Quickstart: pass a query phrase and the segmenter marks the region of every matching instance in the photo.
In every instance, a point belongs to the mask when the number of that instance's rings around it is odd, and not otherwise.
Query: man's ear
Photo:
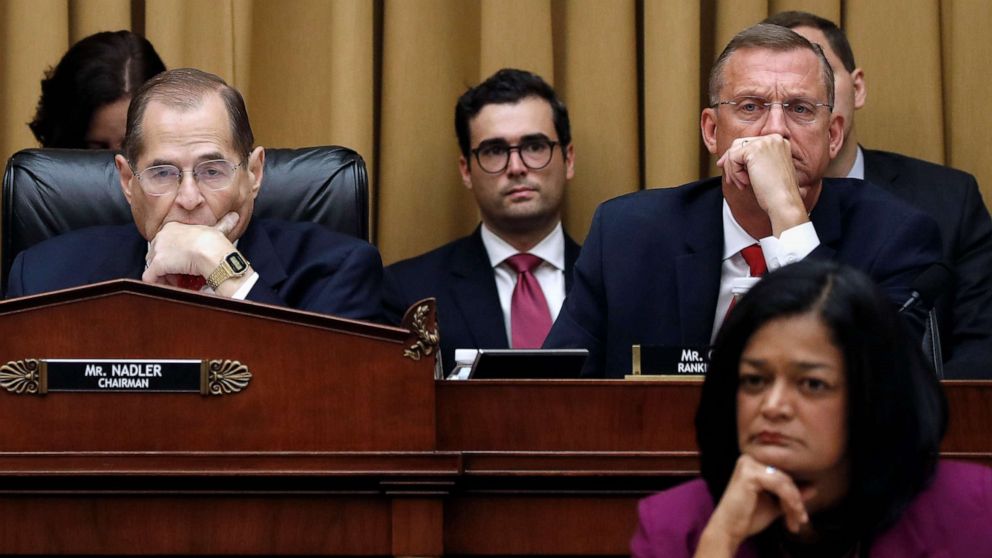
[[[122,155],[119,154],[115,156],[115,165],[118,171],[121,188],[124,195],[129,205],[132,203],[132,188],[131,184],[134,174],[128,162]]]
[[[257,196],[261,185],[264,172],[264,164],[265,154],[263,146],[257,146],[249,156],[247,169],[251,183],[250,192],[252,200]]]
[[[702,111],[700,119],[700,124],[702,139],[708,151],[712,154],[717,155],[717,145],[716,134],[717,130],[716,115],[716,110],[708,107]]]
[[[465,187],[471,190],[472,188],[471,170],[470,169],[468,160],[463,156],[459,156],[459,169],[463,183]]]
[[[569,144],[565,151],[565,176],[566,180],[571,180],[574,175],[574,163],[575,161],[574,144]]]
[[[866,104],[867,96],[867,87],[865,79],[865,74],[862,68],[856,68],[851,74],[855,94],[854,97],[854,109],[856,110],[861,108]]]
[[[844,117],[836,113],[831,113],[831,121],[828,129],[829,141],[829,154],[831,161],[835,158],[843,146],[844,138]]]

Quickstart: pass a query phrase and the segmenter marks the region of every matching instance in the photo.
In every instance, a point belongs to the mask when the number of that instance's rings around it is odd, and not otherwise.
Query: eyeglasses
[[[191,171],[185,171],[173,165],[158,165],[149,167],[137,173],[132,169],[144,192],[152,196],[163,196],[173,194],[177,191],[182,181],[184,174],[191,173],[198,186],[210,191],[219,191],[228,188],[233,182],[235,171],[245,163],[234,164],[222,159],[199,162]]]
[[[524,165],[531,170],[539,170],[545,168],[553,158],[554,148],[559,142],[544,139],[524,141],[517,145],[510,145],[498,142],[483,145],[471,151],[475,156],[480,167],[484,171],[491,174],[498,174],[503,172],[509,165],[511,151],[517,151]]]
[[[812,124],[816,122],[819,108],[824,106],[831,112],[834,106],[826,103],[818,103],[802,99],[796,99],[783,102],[775,102],[759,97],[742,96],[729,100],[719,101],[713,104],[710,108],[716,108],[720,105],[727,105],[731,107],[733,115],[740,121],[744,123],[753,123],[764,120],[770,112],[772,106],[776,105],[780,106],[787,117],[798,124]]]

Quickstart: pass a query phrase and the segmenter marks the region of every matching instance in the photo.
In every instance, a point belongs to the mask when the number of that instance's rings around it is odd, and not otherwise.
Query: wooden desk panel
[[[4,554],[94,554],[157,555],[180,554],[205,555],[233,554],[250,555],[307,554],[392,555],[390,501],[359,496],[347,497],[317,494],[284,495],[278,494],[254,495],[174,494],[165,493],[123,494],[102,494],[42,495],[4,495],[0,500],[0,551]]]
[[[0,315],[0,363],[31,358],[139,359],[232,359],[247,365],[253,377],[242,393],[219,396],[157,393],[53,393],[43,396],[1,394],[10,404],[0,405],[0,424],[24,424],[3,434],[4,451],[427,451],[435,448],[433,366],[427,359],[416,361],[403,357],[405,334],[394,328],[171,290],[165,296],[140,282],[124,293],[94,286],[31,297],[41,305],[29,305],[30,299],[4,301]]]
[[[699,467],[693,423],[700,390],[698,382],[548,381],[435,382],[431,360],[402,357],[408,331],[126,282],[0,302],[0,363],[23,358],[235,358],[249,365],[254,376],[245,392],[221,397],[144,393],[54,393],[43,396],[0,394],[0,553],[152,554],[545,555],[626,555],[639,498],[695,476]],[[945,455],[992,464],[992,382],[946,382],[951,424],[943,447]]]
[[[684,449],[692,440],[690,419],[667,431],[644,417],[672,417],[669,410],[685,404],[699,386],[613,382],[500,382],[437,384],[439,450],[424,452],[0,452],[0,553],[49,552],[125,554],[137,551],[167,554],[268,554],[441,555],[626,555],[638,498],[692,477],[699,468],[695,451]],[[954,383],[947,389],[955,422],[947,439],[954,454],[992,464],[986,432],[973,420],[985,420],[989,400],[992,383]],[[557,428],[531,429],[518,437],[509,428],[554,416]],[[473,405],[485,400],[485,420],[473,411]]]
[[[944,381],[943,386],[948,399],[949,417],[948,430],[942,446],[942,452],[948,456],[964,458],[981,462],[992,467],[992,381],[962,381]]]
[[[642,457],[651,454],[653,459],[667,459],[663,474],[688,475],[698,473],[694,421],[701,383],[689,381],[658,382],[594,381],[504,381],[436,382],[438,449],[473,453],[488,452],[589,452],[637,452]],[[949,423],[942,450],[946,456],[992,464],[992,381],[946,381],[944,386],[949,408]]]
[[[450,381],[436,382],[438,447],[442,450],[457,448],[462,451],[603,451],[635,451],[696,452],[694,417],[699,398],[700,382],[550,381]]]

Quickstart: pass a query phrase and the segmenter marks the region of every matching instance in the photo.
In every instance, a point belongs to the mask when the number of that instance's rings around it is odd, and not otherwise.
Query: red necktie
[[[512,295],[511,306],[511,348],[540,348],[551,327],[552,322],[548,305],[539,283],[532,273],[544,260],[534,255],[521,253],[508,258],[504,261],[517,273],[517,282]]]
[[[190,275],[182,274],[177,276],[177,286],[182,288],[196,291],[200,291],[206,284],[206,279],[198,275]]]
[[[764,258],[762,250],[759,244],[753,244],[742,249],[740,253],[745,260],[749,267],[751,277],[761,277],[766,273],[767,269],[766,262]]]
[[[761,248],[759,244],[753,244],[742,249],[740,253],[749,267],[750,277],[761,277],[767,272],[767,265]],[[733,296],[728,307],[725,317],[730,314],[737,302],[737,296]]]

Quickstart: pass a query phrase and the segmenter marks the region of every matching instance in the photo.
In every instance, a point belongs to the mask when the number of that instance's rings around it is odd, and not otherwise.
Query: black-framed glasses
[[[816,123],[820,107],[825,107],[831,112],[834,105],[802,99],[794,99],[783,102],[770,101],[762,97],[742,96],[729,100],[724,100],[714,103],[711,107],[716,108],[723,104],[730,107],[734,116],[740,121],[749,124],[764,120],[771,111],[772,107],[776,105],[780,106],[787,117],[794,122],[801,124],[811,124]]]
[[[219,191],[230,187],[234,180],[235,173],[245,162],[235,164],[222,159],[199,162],[191,171],[185,171],[173,165],[155,165],[138,172],[132,169],[142,188],[150,196],[163,196],[173,194],[178,191],[184,174],[190,173],[199,187],[212,191]]]
[[[509,164],[511,151],[517,151],[524,165],[531,170],[539,170],[547,167],[553,157],[554,149],[558,142],[545,139],[536,139],[522,142],[516,146],[498,142],[485,144],[471,151],[474,155],[481,169],[489,174],[499,174],[506,170]]]

